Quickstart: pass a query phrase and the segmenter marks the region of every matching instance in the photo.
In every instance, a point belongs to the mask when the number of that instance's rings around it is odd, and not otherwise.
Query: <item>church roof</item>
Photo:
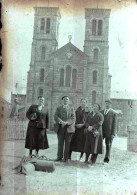
[[[55,55],[60,53],[66,49],[68,49],[69,47],[70,51],[74,51],[80,55],[84,57],[88,57],[84,52],[79,49],[70,42],[60,48],[52,54]]]
[[[131,92],[124,90],[126,91],[111,91],[111,99],[116,99],[131,100],[137,100],[137,92]]]

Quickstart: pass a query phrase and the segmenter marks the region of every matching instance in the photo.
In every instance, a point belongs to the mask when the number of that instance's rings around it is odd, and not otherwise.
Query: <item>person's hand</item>
[[[63,122],[60,118],[59,120],[59,124],[61,124],[62,126]]]
[[[36,113],[33,113],[31,117],[31,120],[35,120],[37,117],[36,118]]]
[[[65,126],[69,123],[68,122],[64,122],[63,120],[61,124],[63,128]]]
[[[91,127],[93,126],[89,126],[88,128],[88,132],[89,130],[91,132],[93,128]]]
[[[96,129],[93,134],[94,134],[95,137],[99,135],[99,133]]]

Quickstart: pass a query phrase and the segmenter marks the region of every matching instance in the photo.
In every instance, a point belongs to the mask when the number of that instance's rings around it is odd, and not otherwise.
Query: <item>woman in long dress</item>
[[[90,162],[91,160],[91,165],[95,164],[98,154],[102,154],[103,152],[103,143],[102,130],[102,126],[104,118],[102,114],[98,111],[100,111],[100,105],[96,103],[93,106],[93,110],[88,116],[86,120],[85,125],[87,129],[87,133],[85,145],[84,151],[86,154],[86,156],[85,163],[89,163],[88,160],[90,154],[92,154]]]
[[[38,153],[40,149],[45,149],[49,148],[48,140],[47,137],[46,130],[48,127],[48,112],[47,112],[45,107],[44,106],[44,97],[40,96],[38,98],[38,105],[31,105],[26,114],[26,116],[29,120],[28,128],[27,131],[25,144],[25,148],[29,149],[29,155],[32,156],[32,150],[36,150],[35,155],[38,156]]]
[[[81,103],[80,107],[77,108],[76,112],[76,116],[75,129],[76,127],[75,133],[72,137],[71,143],[70,146],[70,160],[71,158],[72,151],[76,152],[80,152],[81,154],[80,153],[80,157],[79,161],[82,157],[84,152],[85,141],[86,137],[85,126],[85,121],[89,113],[89,108],[87,107],[87,103],[86,98],[85,100],[84,98],[80,100],[80,105]]]

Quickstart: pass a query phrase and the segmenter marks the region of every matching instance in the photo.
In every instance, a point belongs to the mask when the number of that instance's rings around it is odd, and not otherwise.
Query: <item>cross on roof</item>
[[[73,35],[68,35],[69,42],[71,42],[72,36]]]

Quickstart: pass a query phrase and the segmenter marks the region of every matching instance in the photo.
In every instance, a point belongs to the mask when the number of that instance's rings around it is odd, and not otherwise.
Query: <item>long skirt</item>
[[[25,146],[25,148],[32,150],[35,149],[39,150],[37,149],[45,149],[49,148],[48,140],[47,138],[46,129],[41,129],[34,127],[30,127],[28,126],[26,137]]]
[[[84,152],[85,141],[86,139],[86,134],[84,133],[84,129],[86,128],[81,128],[77,129],[76,127],[76,130],[72,137],[72,139],[70,145],[70,151],[80,152]]]
[[[88,131],[87,133],[85,145],[84,150],[85,153],[92,154],[103,154],[103,141],[102,136],[100,133],[99,138],[94,137],[93,133]]]

